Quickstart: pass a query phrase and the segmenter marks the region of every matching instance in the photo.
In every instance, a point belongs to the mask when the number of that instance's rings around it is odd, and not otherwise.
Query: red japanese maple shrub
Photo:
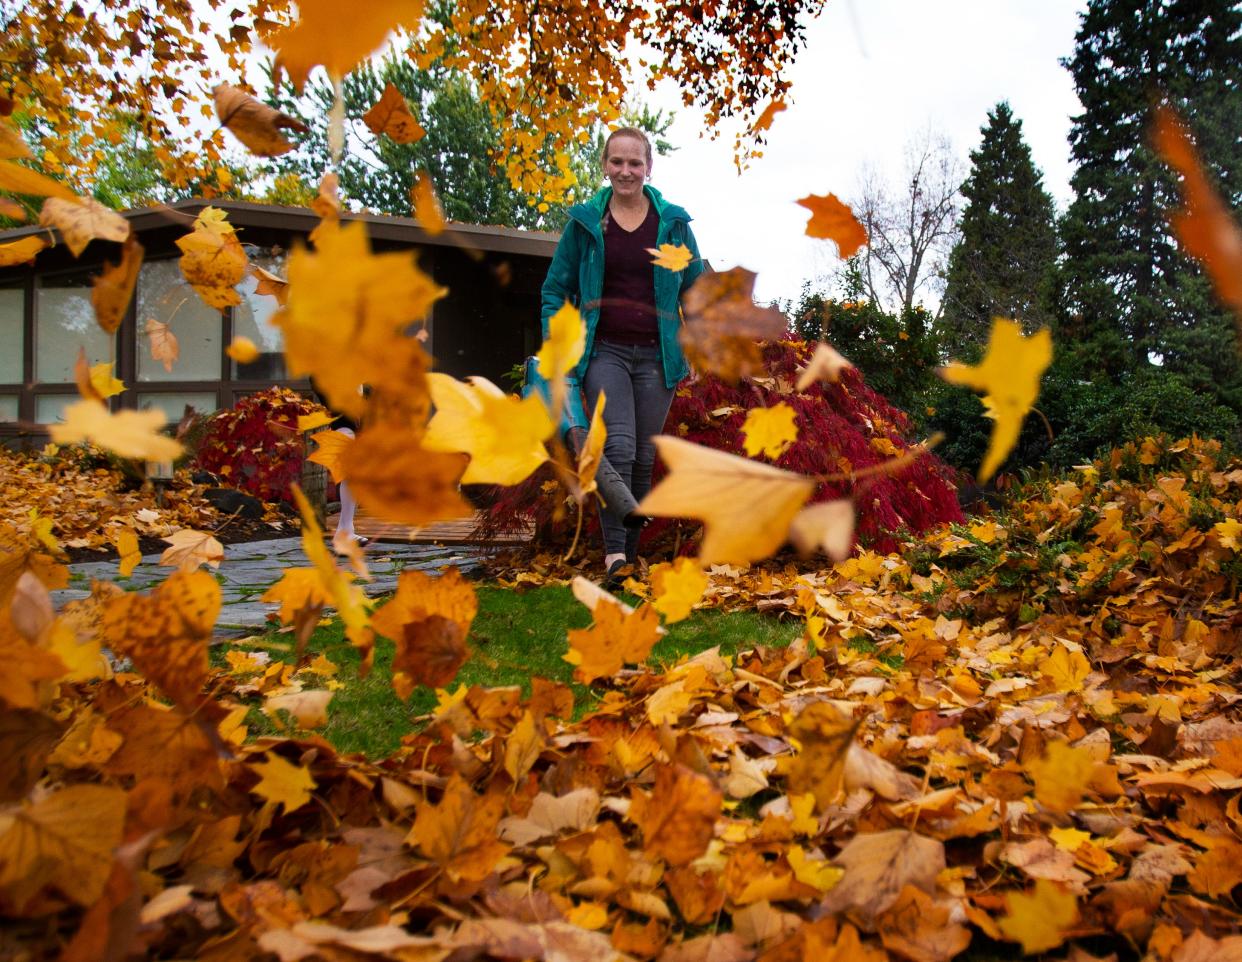
[[[732,386],[710,376],[688,380],[677,391],[664,432],[719,450],[745,457],[741,429],[749,409],[785,402],[797,412],[798,440],[774,463],[777,467],[809,475],[852,474],[900,456],[921,439],[910,437],[911,423],[908,416],[866,385],[857,369],[847,369],[836,384],[815,383],[802,393],[794,390],[798,369],[807,362],[815,346],[801,341],[780,341],[764,346],[765,375]],[[896,550],[899,532],[920,533],[936,526],[964,519],[956,495],[957,472],[931,453],[892,473],[882,473],[855,481],[843,480],[819,484],[812,501],[853,497],[857,511],[856,536],[860,544],[878,551]],[[559,509],[546,469],[518,486],[496,492],[483,516],[484,533],[514,530],[527,520],[535,522],[538,542],[558,545],[572,536],[574,515]],[[644,546],[670,536],[682,523],[658,518],[644,531]],[[658,461],[655,476],[657,484],[665,469]]]
[[[232,409],[218,412],[209,418],[203,439],[195,456],[194,467],[211,472],[227,484],[266,501],[280,500],[291,501],[290,486],[300,479],[306,452],[304,437],[298,430],[298,417],[322,410],[321,406],[289,388],[274,387],[241,399]]]

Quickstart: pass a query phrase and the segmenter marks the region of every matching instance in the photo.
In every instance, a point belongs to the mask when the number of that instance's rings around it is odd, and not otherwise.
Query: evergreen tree
[[[1160,98],[1172,104],[1191,125],[1204,159],[1230,205],[1237,207],[1242,179],[1242,69],[1242,9],[1232,0],[1090,0],[1081,22],[1073,57],[1067,60],[1083,110],[1074,120],[1069,142],[1077,167],[1071,183],[1076,196],[1061,226],[1065,252],[1060,345],[1069,353],[1078,378],[1118,377],[1153,364],[1182,376],[1195,387],[1242,411],[1242,376],[1227,314],[1213,296],[1207,279],[1179,249],[1167,223],[1167,213],[1179,203],[1174,177],[1155,154],[1149,140],[1151,103]]]
[[[1022,137],[1022,121],[1014,117],[1008,103],[1002,102],[989,112],[980,146],[971,153],[971,171],[961,190],[966,202],[960,223],[961,236],[950,257],[943,308],[945,325],[953,352],[958,355],[963,347],[986,342],[993,315],[1018,319],[1031,330],[1051,323],[1057,243],[1053,200],[1042,185],[1042,175],[1032,161],[1030,149]]]

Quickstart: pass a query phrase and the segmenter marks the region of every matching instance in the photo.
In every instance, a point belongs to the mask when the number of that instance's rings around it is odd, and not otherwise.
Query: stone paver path
[[[216,626],[218,635],[233,635],[261,630],[267,623],[269,614],[278,610],[279,604],[260,602],[258,597],[280,578],[282,569],[288,567],[306,567],[310,564],[303,553],[300,536],[224,546],[225,556],[218,569],[204,568],[216,576],[222,586],[223,606]],[[477,546],[373,542],[366,550],[367,563],[373,580],[364,584],[364,591],[372,597],[394,591],[400,571],[415,569],[432,573],[447,565],[455,565],[465,573],[479,566],[487,551]],[[129,578],[119,578],[117,560],[78,563],[70,565],[70,587],[52,593],[53,602],[58,607],[68,601],[88,597],[91,580],[112,581],[127,590],[147,590],[165,579],[172,569],[158,566],[159,553],[144,556]]]

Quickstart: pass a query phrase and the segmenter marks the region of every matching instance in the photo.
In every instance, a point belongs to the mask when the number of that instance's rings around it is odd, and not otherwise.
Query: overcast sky
[[[671,138],[678,151],[656,160],[652,183],[671,200],[688,208],[701,250],[717,270],[741,265],[758,272],[756,295],[761,300],[796,299],[804,280],[825,279],[838,264],[833,243],[804,236],[808,212],[794,202],[805,195],[834,193],[844,199],[856,191],[862,169],[869,164],[896,181],[906,142],[928,126],[949,137],[965,168],[969,151],[977,146],[988,108],[1008,99],[1060,211],[1069,202],[1069,118],[1080,110],[1068,72],[1058,60],[1071,54],[1083,0],[834,0],[810,27],[807,42],[792,70],[793,90],[789,108],[776,116],[764,154],[739,177],[732,159],[733,130],[724,131],[716,142],[698,137],[703,127],[697,113],[680,106],[675,90],[661,91],[650,103],[679,109]]]

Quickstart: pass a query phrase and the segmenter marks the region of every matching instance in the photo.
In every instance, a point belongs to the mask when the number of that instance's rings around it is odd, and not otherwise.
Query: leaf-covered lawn
[[[470,655],[451,687],[520,685],[523,697],[529,696],[533,676],[570,685],[578,715],[599,698],[599,692],[572,681],[572,666],[565,661],[567,629],[587,628],[592,614],[574,598],[568,586],[544,586],[520,591],[491,585],[478,586],[479,611],[469,637]],[[360,654],[346,639],[341,621],[335,619],[317,629],[308,643],[309,655],[323,654],[337,669],[328,723],[320,732],[342,752],[360,751],[375,759],[395,752],[403,736],[420,726],[416,719],[436,707],[436,692],[419,686],[405,703],[393,693],[391,682],[392,642],[379,639],[372,672],[359,679]],[[652,664],[669,664],[717,645],[725,655],[754,646],[784,646],[802,632],[797,621],[742,611],[708,610],[695,611],[689,618],[673,625],[652,651]],[[289,634],[275,633],[213,648],[213,664],[228,669],[228,653],[267,652],[273,662],[294,663]],[[246,719],[253,734],[271,734],[279,730],[256,707]],[[238,680],[256,678],[257,670],[245,671]]]

